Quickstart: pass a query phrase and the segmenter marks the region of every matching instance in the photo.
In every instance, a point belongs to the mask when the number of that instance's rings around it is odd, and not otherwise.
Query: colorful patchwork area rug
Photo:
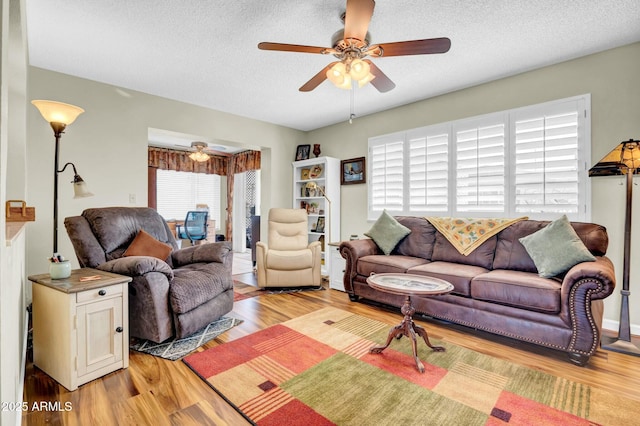
[[[391,325],[333,308],[325,308],[320,310],[187,357],[182,360],[215,390],[253,422],[259,425],[457,425],[607,425],[635,424],[640,415],[640,403],[588,386],[485,355],[432,338],[432,343],[447,347],[445,352],[433,352],[422,341],[418,341],[419,355],[425,366],[425,374],[417,372],[409,339],[394,340],[381,354],[369,354],[369,348],[386,340]]]

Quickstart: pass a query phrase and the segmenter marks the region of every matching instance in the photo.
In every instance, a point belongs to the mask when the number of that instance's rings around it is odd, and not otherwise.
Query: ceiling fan
[[[311,91],[327,79],[339,88],[350,89],[354,81],[361,87],[370,82],[379,92],[386,92],[391,90],[396,86],[370,59],[362,59],[368,56],[375,57],[382,57],[445,53],[450,49],[451,41],[447,38],[437,38],[378,44],[370,45],[370,38],[368,32],[368,28],[375,6],[375,0],[346,0],[346,10],[342,17],[344,24],[344,29],[333,35],[332,48],[268,42],[260,42],[257,47],[262,50],[268,50],[323,54],[332,54],[339,60],[329,64],[298,89],[303,92]]]
[[[184,145],[174,145],[178,148],[182,150],[186,150],[192,153],[188,156],[194,161],[199,162],[203,162],[208,161],[211,155],[218,156],[222,156],[227,157],[232,155],[219,150],[210,148],[208,143],[200,141],[195,141],[190,143],[190,149],[185,147]],[[223,149],[225,148],[221,146],[217,146],[213,148]]]

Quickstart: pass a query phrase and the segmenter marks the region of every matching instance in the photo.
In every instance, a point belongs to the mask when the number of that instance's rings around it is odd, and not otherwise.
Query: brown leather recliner
[[[229,242],[210,243],[179,249],[166,221],[152,208],[109,207],[88,209],[79,216],[65,218],[65,225],[81,267],[89,267],[132,277],[129,287],[129,335],[160,342],[174,336],[180,338],[190,335],[229,312],[233,307],[232,250]],[[141,229],[145,231],[159,241],[172,246],[172,251],[165,261],[149,256],[124,256],[125,251]]]

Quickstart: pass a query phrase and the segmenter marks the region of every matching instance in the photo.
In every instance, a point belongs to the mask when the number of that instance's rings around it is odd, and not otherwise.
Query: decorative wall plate
[[[316,165],[312,167],[309,174],[309,178],[314,179],[320,178],[323,172],[323,168],[322,165]]]

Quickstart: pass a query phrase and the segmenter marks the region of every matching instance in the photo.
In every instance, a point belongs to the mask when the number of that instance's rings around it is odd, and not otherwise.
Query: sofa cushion
[[[407,216],[396,216],[397,221],[411,230],[411,231],[396,247],[393,253],[403,255],[415,257],[419,257],[430,260],[432,256],[435,239],[436,230],[430,222],[423,217]]]
[[[371,238],[372,238],[385,255],[389,255],[402,239],[409,234],[411,230],[397,221],[394,217],[388,214],[385,209],[376,221],[370,230],[363,234]]]
[[[518,271],[494,270],[477,276],[471,281],[471,296],[475,299],[512,306],[528,310],[532,310],[547,313],[559,313],[561,306],[561,280],[543,278],[534,273]]]
[[[540,276],[546,278],[552,277],[568,271],[572,267],[577,264],[586,261],[595,261],[595,257],[590,253],[573,228],[564,214],[561,218],[550,223],[546,226],[535,233],[519,239],[529,255],[532,258]]]
[[[159,241],[143,230],[140,230],[132,242],[124,252],[123,256],[149,256],[157,258],[161,260],[166,260],[172,251],[172,247]]]
[[[435,243],[431,260],[434,261],[442,261],[467,265],[471,265],[481,267],[487,269],[492,269],[497,240],[497,236],[492,236],[469,254],[465,256],[458,251],[447,239],[447,238],[438,231],[435,232]]]
[[[470,265],[466,265],[440,261],[435,261],[410,268],[407,273],[430,276],[431,277],[442,279],[451,283],[454,287],[453,294],[471,297],[470,284],[473,278],[480,274],[488,272],[486,268]]]
[[[497,243],[493,267],[495,269],[504,269],[528,272],[537,272],[537,269],[533,261],[518,239],[531,234],[537,231],[551,222],[545,221],[526,220],[512,225],[499,233]],[[573,228],[589,250],[596,256],[604,256],[608,247],[608,235],[605,227],[593,223],[571,222]]]
[[[265,263],[265,267],[269,269],[285,271],[286,270],[298,270],[306,268],[311,268],[313,264],[313,251],[308,249],[298,250],[274,250],[272,249],[267,252]]]
[[[428,261],[422,258],[397,255],[368,255],[359,258],[357,265],[357,274],[368,277],[372,273],[404,273],[409,269],[416,266],[428,263]]]

